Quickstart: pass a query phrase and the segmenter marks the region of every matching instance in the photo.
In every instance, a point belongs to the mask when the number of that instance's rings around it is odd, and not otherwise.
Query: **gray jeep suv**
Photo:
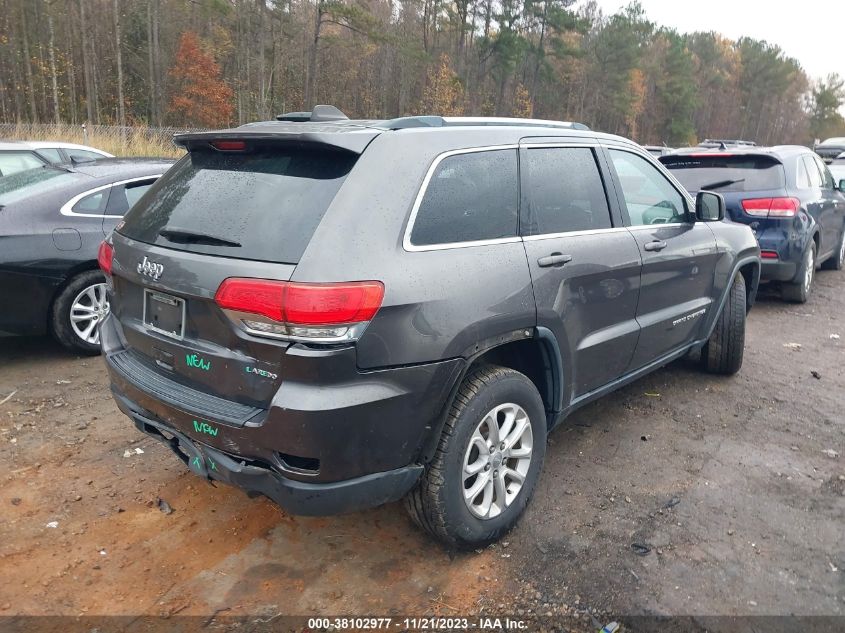
[[[704,370],[731,375],[741,367],[746,313],[756,294],[760,268],[759,249],[748,226],[724,222],[724,203],[718,194],[702,192],[695,202],[665,169],[636,144],[575,125],[540,121],[411,117],[387,121],[349,121],[334,109],[317,107],[313,115],[176,138],[189,151],[129,212],[99,256],[110,283],[111,314],[101,325],[102,347],[117,404],[140,430],[166,443],[197,475],[265,495],[294,514],[326,514],[351,511],[404,498],[414,520],[436,538],[456,547],[479,547],[510,530],[526,507],[541,471],[548,433],[575,409],[682,356],[699,349]]]

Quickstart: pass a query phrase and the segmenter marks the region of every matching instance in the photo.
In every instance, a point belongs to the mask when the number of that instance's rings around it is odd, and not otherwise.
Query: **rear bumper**
[[[240,487],[249,493],[265,495],[288,512],[299,515],[321,516],[351,512],[395,501],[401,498],[413,487],[423,470],[422,466],[416,465],[339,482],[317,484],[291,480],[270,469],[246,462],[194,441],[165,424],[146,418],[131,410],[126,400],[116,394],[119,407],[131,417],[139,430],[168,446],[196,475]]]
[[[797,272],[797,263],[788,261],[774,260],[769,260],[763,259],[761,266],[761,281],[774,281],[789,282],[794,280]]]
[[[463,361],[455,360],[368,372],[357,371],[354,348],[315,350],[289,348],[285,354],[283,381],[265,409],[224,400],[185,383],[179,376],[157,368],[151,360],[127,348],[119,324],[112,315],[100,325],[102,349],[116,403],[146,433],[165,430],[216,456],[226,466],[225,473],[205,475],[264,494],[290,511],[301,514],[329,514],[378,505],[399,498],[411,488],[421,472],[420,454],[439,418],[448,395],[463,366]],[[121,362],[125,355],[135,356],[136,363]]]

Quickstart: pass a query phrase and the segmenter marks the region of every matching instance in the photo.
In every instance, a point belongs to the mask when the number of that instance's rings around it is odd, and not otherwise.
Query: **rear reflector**
[[[749,215],[756,217],[785,218],[795,216],[800,208],[800,200],[790,197],[776,197],[774,198],[759,198],[742,200],[742,206],[744,211]]]
[[[113,250],[113,246],[104,240],[99,246],[97,259],[100,269],[107,275],[112,275]]]
[[[779,257],[777,251],[761,250],[761,258],[764,259],[778,259]]]
[[[380,308],[384,294],[384,285],[378,281],[345,282],[341,283],[302,283],[243,278],[230,278],[221,283],[214,300],[221,308],[241,313],[258,315],[266,320],[241,319],[248,329],[257,334],[272,335],[296,339],[314,339],[329,340],[333,339],[354,340],[357,330],[351,327],[369,322]]]

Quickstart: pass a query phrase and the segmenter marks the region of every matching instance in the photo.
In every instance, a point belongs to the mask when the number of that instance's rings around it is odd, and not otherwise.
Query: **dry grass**
[[[177,158],[183,155],[184,151],[172,142],[172,135],[183,130],[162,128],[132,127],[124,128],[108,126],[88,126],[87,132],[79,125],[49,124],[9,124],[0,126],[0,140],[58,141],[88,145],[118,156],[131,157],[158,157]]]

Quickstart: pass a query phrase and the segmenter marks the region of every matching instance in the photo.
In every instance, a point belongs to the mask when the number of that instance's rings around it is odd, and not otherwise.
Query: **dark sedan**
[[[98,247],[126,212],[174,162],[162,159],[107,159],[66,168],[44,167],[19,172],[0,180],[0,300],[4,304],[0,314],[0,331],[13,334],[39,335],[49,332],[65,347],[78,352],[95,353],[99,352],[99,335],[97,324],[108,311],[103,276],[97,266]]]
[[[802,303],[807,300],[817,266],[838,270],[845,266],[845,196],[842,192],[843,183],[836,180],[821,159],[808,148],[796,146],[766,147],[680,151],[659,159],[693,195],[702,190],[716,191],[724,196],[730,220],[749,225],[753,229],[760,245],[762,261],[762,280],[779,282],[784,299]]]
[[[845,151],[845,138],[841,137],[833,137],[835,138],[830,138],[815,146],[814,150],[824,161],[824,162],[829,164]]]

